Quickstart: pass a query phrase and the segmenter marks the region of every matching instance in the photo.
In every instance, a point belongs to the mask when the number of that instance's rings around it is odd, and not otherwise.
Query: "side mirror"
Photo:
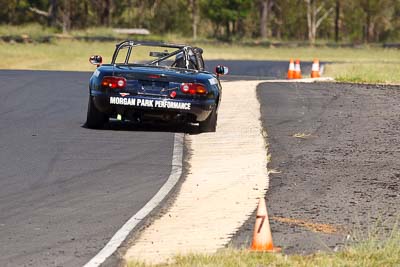
[[[102,64],[102,57],[99,55],[94,55],[89,58],[89,62],[94,65],[99,66]]]
[[[224,75],[228,74],[229,70],[228,67],[220,65],[218,65],[215,69],[215,73],[219,75]]]

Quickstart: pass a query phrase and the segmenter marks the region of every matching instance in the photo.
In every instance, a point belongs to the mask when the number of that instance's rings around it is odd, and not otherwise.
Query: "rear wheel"
[[[93,101],[92,97],[89,96],[86,125],[88,128],[95,129],[101,128],[108,120],[109,119],[107,115],[99,111],[94,104]]]
[[[214,109],[209,116],[205,121],[199,122],[199,128],[201,132],[214,132],[216,131],[217,123],[217,114],[216,109]]]

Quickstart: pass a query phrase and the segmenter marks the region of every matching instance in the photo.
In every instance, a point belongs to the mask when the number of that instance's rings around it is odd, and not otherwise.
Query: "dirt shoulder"
[[[388,226],[391,221],[395,221],[400,212],[400,121],[400,87],[369,86],[327,83],[311,84],[265,84],[258,85],[258,95],[261,106],[262,123],[268,134],[269,150],[273,161],[267,166],[278,173],[270,174],[270,187],[266,196],[275,244],[283,247],[286,253],[309,253],[318,250],[334,250],[344,244],[347,235],[356,229],[361,233],[365,233],[380,221],[385,221]],[[234,237],[232,244],[240,247],[249,245],[254,220],[249,220]]]
[[[184,255],[190,253],[212,253],[225,246],[240,226],[246,221],[258,202],[258,198],[263,197],[268,186],[266,163],[265,141],[262,135],[262,126],[259,120],[260,114],[260,108],[256,93],[256,88],[258,81],[223,82],[223,95],[218,114],[218,125],[216,133],[208,133],[185,135],[185,142],[189,149],[190,158],[187,174],[172,204],[163,215],[156,219],[145,229],[138,236],[125,254],[125,261],[130,262],[143,262],[155,264],[174,261],[174,256],[179,254]]]

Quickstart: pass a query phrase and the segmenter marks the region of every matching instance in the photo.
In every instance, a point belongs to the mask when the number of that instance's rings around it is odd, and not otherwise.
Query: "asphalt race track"
[[[104,246],[116,231],[152,197],[164,183],[170,174],[172,157],[174,135],[169,129],[157,128],[138,129],[130,126],[112,125],[102,130],[90,130],[83,127],[86,116],[86,107],[88,98],[87,85],[90,73],[75,72],[19,71],[0,71],[0,120],[1,124],[0,137],[0,244],[0,266],[82,266]]]
[[[12,71],[2,70],[0,74],[0,121],[2,126],[0,132],[0,244],[0,266],[81,266],[93,257],[110,239],[119,228],[151,199],[167,179],[171,171],[174,135],[177,128],[148,126],[137,127],[127,124],[111,123],[103,130],[91,130],[84,127],[88,94],[88,80],[91,74],[83,72],[29,71]],[[209,70],[220,63],[231,68],[227,79],[264,79],[268,77],[284,78],[288,62],[256,61],[207,61]],[[310,67],[304,64],[305,73]]]
[[[175,128],[147,126],[143,127],[113,123],[101,130],[92,130],[84,128],[88,95],[88,79],[92,73],[78,72],[36,71],[22,71],[2,70],[0,74],[0,121],[2,126],[0,133],[0,243],[5,245],[0,246],[0,266],[81,266],[97,254],[123,224],[149,201],[164,183],[170,174],[172,158],[174,134]],[[234,79],[242,77],[257,78],[257,75],[279,77],[288,64],[265,61],[260,61],[253,64],[249,61],[218,61],[208,61],[208,67],[212,69],[219,64],[229,66],[231,75],[227,78]]]
[[[224,75],[224,79],[241,79],[245,80],[262,79],[282,79],[286,78],[289,64],[289,57],[287,61],[260,61],[238,60],[210,60],[206,61],[206,69],[212,72],[217,65],[223,65],[229,67],[229,75],[225,76]],[[301,62],[301,69],[304,77],[308,76],[311,71],[312,62]]]

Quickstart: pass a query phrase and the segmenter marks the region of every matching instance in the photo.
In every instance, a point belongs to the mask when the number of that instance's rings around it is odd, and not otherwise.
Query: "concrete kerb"
[[[190,162],[191,168],[174,203],[164,216],[154,221],[152,225],[143,231],[125,256],[125,261],[136,261],[154,264],[172,261],[175,254],[198,253],[213,253],[227,245],[232,236],[248,218],[256,206],[260,197],[264,197],[266,188],[268,188],[268,176],[266,165],[265,139],[262,135],[262,128],[260,119],[259,103],[256,96],[256,87],[261,81],[224,82],[224,95],[220,108],[218,129],[216,133],[209,133],[187,137],[193,152]],[[214,162],[210,166],[207,162]]]

